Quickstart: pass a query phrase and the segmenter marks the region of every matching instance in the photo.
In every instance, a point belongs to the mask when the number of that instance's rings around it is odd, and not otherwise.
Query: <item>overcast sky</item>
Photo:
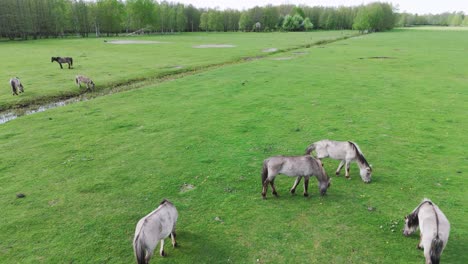
[[[283,4],[293,4],[297,5],[302,4],[310,6],[353,6],[372,2],[376,2],[376,0],[174,0],[172,1],[187,4],[191,4],[197,7],[208,7],[213,8],[217,7],[221,9],[231,8],[241,10],[250,8],[256,6],[264,6],[268,4],[278,5]],[[388,0],[379,2],[386,2],[398,7],[399,12],[406,12],[422,14],[437,14],[445,12],[463,11],[466,14],[468,14],[468,0]]]

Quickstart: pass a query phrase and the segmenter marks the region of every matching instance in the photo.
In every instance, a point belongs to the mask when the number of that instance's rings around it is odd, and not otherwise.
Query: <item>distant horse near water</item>
[[[318,159],[322,159],[328,157],[337,160],[342,160],[338,167],[336,171],[336,175],[339,175],[342,168],[346,163],[346,168],[345,177],[349,179],[350,162],[356,161],[360,169],[360,175],[362,179],[365,183],[371,182],[372,172],[372,168],[367,161],[364,156],[359,147],[356,143],[349,141],[343,141],[322,140],[314,143],[308,146],[306,150],[306,154],[311,154],[315,149]]]
[[[274,183],[275,177],[279,174],[283,174],[292,177],[298,177],[295,182],[290,192],[294,193],[296,188],[299,183],[301,178],[304,177],[304,196],[308,196],[308,185],[310,176],[316,176],[320,192],[322,196],[326,194],[327,189],[330,185],[330,179],[326,173],[320,160],[308,155],[303,156],[275,156],[264,160],[262,172],[262,196],[265,200],[269,183],[272,188],[272,195],[278,196]]]
[[[420,240],[417,247],[424,250],[425,262],[427,264],[439,264],[441,255],[448,241],[450,230],[450,223],[439,207],[426,197],[410,214],[405,217],[405,224],[403,232],[404,236],[409,236],[419,228],[420,230]]]
[[[73,59],[70,57],[51,57],[51,62],[57,61],[59,64],[61,69],[63,69],[62,64],[63,63],[67,63],[68,65],[68,69],[71,69],[71,66],[73,66]]]
[[[11,78],[9,82],[12,89],[13,96],[14,95],[18,95],[18,93],[20,93],[24,92],[24,87],[20,81],[18,77],[14,77],[16,78]]]
[[[89,78],[85,76],[81,75],[77,75],[75,78],[75,82],[81,89],[81,83],[82,83],[86,84],[87,90],[94,90],[95,86],[95,83]]]
[[[178,216],[178,213],[174,205],[165,198],[160,204],[158,208],[144,217],[137,223],[133,245],[135,256],[138,264],[148,264],[159,241],[161,242],[160,251],[160,255],[165,257],[164,246],[164,239],[171,235],[173,248],[177,246],[175,229]]]

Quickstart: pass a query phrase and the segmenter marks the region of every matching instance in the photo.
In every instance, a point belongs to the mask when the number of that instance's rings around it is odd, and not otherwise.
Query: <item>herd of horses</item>
[[[265,200],[269,185],[271,186],[273,195],[278,196],[274,182],[277,175],[281,174],[297,178],[289,192],[294,195],[296,188],[304,177],[304,190],[303,195],[307,197],[310,177],[315,176],[318,182],[319,191],[322,196],[326,194],[327,190],[331,185],[330,179],[325,170],[321,159],[328,158],[341,161],[335,173],[338,176],[345,165],[345,177],[350,179],[350,164],[355,161],[359,168],[361,180],[370,184],[372,176],[372,166],[368,163],[358,145],[350,141],[321,140],[313,143],[307,147],[305,155],[299,156],[273,156],[264,160],[261,174],[262,184],[261,197]],[[450,224],[443,212],[431,201],[425,198],[410,214],[405,217],[404,235],[409,236],[419,228],[420,232],[420,241],[417,248],[424,250],[426,264],[438,264],[442,252],[447,244],[450,230]],[[171,236],[173,248],[177,246],[175,229],[178,216],[177,208],[169,201],[164,199],[156,209],[141,219],[137,224],[133,243],[133,247],[137,263],[149,263],[157,244],[160,243],[160,255],[165,257],[164,246],[164,239]],[[88,90],[94,90],[95,84],[90,78],[78,74],[75,78],[75,84],[81,88],[81,84],[85,84]],[[24,92],[24,87],[17,76],[9,81],[14,96]],[[67,64],[70,70],[73,65],[73,59],[69,57],[52,57],[51,62],[56,61],[63,70],[62,63]],[[315,150],[316,156],[312,156]]]
[[[293,195],[298,184],[304,177],[304,196],[308,197],[308,186],[310,177],[315,176],[318,182],[319,191],[322,196],[326,194],[327,190],[330,186],[330,179],[325,170],[321,160],[326,157],[341,161],[335,173],[339,176],[342,166],[346,167],[345,177],[349,179],[350,164],[355,161],[359,167],[361,179],[366,183],[370,183],[372,176],[372,166],[368,163],[358,145],[350,141],[321,140],[313,143],[307,147],[305,155],[299,156],[273,156],[264,160],[261,174],[262,184],[262,198],[266,200],[266,193],[270,184],[273,196],[278,196],[274,183],[275,177],[279,174],[297,178],[289,192]],[[424,250],[425,264],[438,264],[443,250],[447,244],[450,231],[450,223],[442,211],[430,200],[425,198],[409,215],[405,216],[405,223],[403,235],[409,236],[419,228],[420,232],[420,240],[417,247]],[[175,231],[178,213],[174,205],[164,198],[159,207],[141,219],[136,226],[133,247],[137,264],[148,264],[158,243],[160,242],[160,255],[165,257],[164,246],[164,239],[171,236],[173,248],[177,245]],[[313,151],[317,152],[314,158]]]
[[[95,86],[95,83],[89,78],[85,76],[81,75],[76,75],[75,77],[75,81],[76,85],[80,88],[82,83],[86,85],[87,91],[90,90],[90,91],[94,90]],[[14,77],[9,80],[10,87],[11,86],[13,96],[14,95],[19,95],[19,93],[23,93],[24,91],[24,87],[19,78],[18,77]],[[73,66],[73,58],[69,57],[51,57],[51,62],[52,62],[56,61],[59,65],[62,70],[63,68],[62,63],[64,64],[68,64],[68,69],[71,69]]]

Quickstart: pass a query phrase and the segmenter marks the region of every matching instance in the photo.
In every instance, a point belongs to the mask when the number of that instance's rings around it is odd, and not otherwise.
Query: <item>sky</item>
[[[241,10],[250,8],[256,6],[264,6],[268,4],[276,5],[285,4],[291,4],[298,5],[303,4],[309,6],[330,6],[334,7],[341,6],[354,6],[378,1],[376,0],[174,0],[172,1],[187,4],[191,4],[197,8],[206,7],[213,8],[217,7],[222,10],[229,8]],[[383,0],[382,2],[390,3],[394,6],[398,7],[398,12],[405,12],[421,14],[439,14],[445,12],[461,11],[468,15],[468,0]]]

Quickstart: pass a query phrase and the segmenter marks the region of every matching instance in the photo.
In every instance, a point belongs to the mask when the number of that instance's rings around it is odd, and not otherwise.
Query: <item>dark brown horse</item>
[[[61,68],[62,69],[63,69],[62,64],[63,63],[67,63],[68,65],[68,69],[71,69],[71,66],[73,66],[73,59],[70,57],[52,57],[51,60],[51,62],[57,61],[59,64]]]

